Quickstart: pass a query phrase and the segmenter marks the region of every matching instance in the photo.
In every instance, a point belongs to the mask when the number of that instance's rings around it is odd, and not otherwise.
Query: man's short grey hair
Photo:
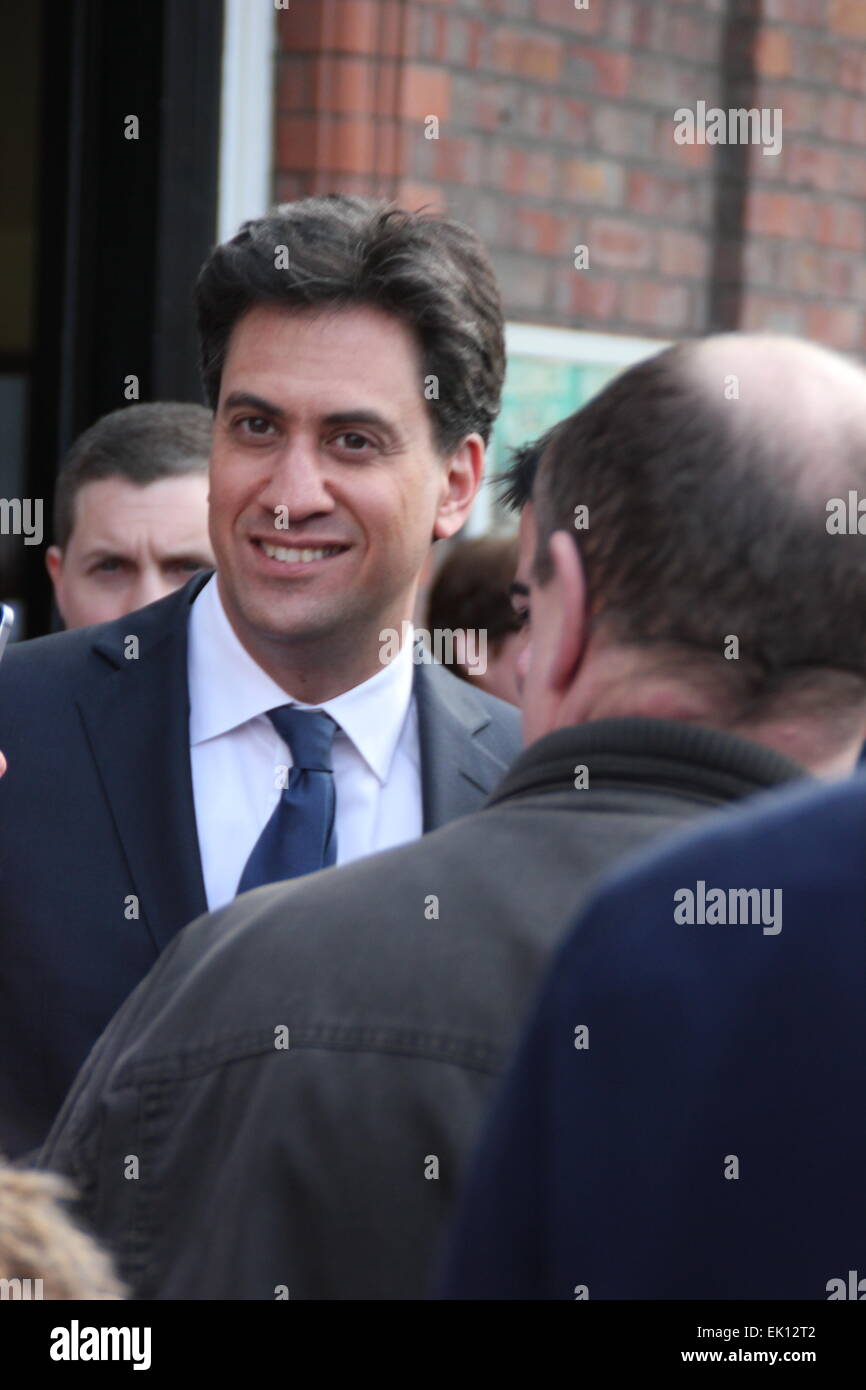
[[[55,542],[62,550],[67,547],[75,522],[75,499],[80,489],[87,483],[117,476],[141,487],[163,479],[207,471],[210,454],[213,416],[203,405],[171,402],[156,402],[130,405],[103,416],[80,435],[72,445],[63,463],[56,483],[53,522]]]

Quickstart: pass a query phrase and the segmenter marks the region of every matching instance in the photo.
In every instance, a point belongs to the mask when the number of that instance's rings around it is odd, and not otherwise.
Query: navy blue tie
[[[331,755],[332,742],[337,728],[335,721],[324,711],[311,711],[288,705],[267,712],[281,738],[291,750],[293,761],[286,786],[274,811],[253,848],[242,873],[237,892],[241,893],[265,884],[298,877],[336,863],[335,794]]]

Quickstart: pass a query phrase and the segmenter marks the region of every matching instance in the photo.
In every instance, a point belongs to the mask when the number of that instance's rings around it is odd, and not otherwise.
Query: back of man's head
[[[857,744],[866,717],[866,548],[860,534],[832,534],[827,515],[831,499],[866,494],[866,372],[826,349],[784,337],[729,334],[672,348],[622,374],[588,405],[557,427],[542,459],[533,495],[537,540],[534,580],[543,588],[553,575],[550,542],[553,533],[566,530],[577,545],[582,571],[587,640],[634,658],[627,684],[634,707],[609,712],[653,713],[636,705],[655,682],[699,691],[695,718],[771,742],[816,767],[838,746]],[[778,727],[786,718],[793,733],[779,743]]]
[[[281,205],[268,215],[244,224],[236,236],[215,248],[201,270],[196,287],[203,379],[210,404],[217,407],[224,361],[233,328],[248,311],[263,304],[291,310],[374,307],[394,316],[410,329],[419,345],[423,379],[421,383],[438,448],[446,455],[463,437],[476,431],[486,443],[499,408],[505,363],[502,301],[489,258],[478,236],[470,229],[446,217],[403,210],[383,200],[333,194]]]

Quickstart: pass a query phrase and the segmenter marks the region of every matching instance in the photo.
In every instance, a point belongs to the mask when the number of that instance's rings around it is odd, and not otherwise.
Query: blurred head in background
[[[208,530],[208,465],[212,427],[212,413],[201,405],[157,402],[127,406],[102,417],[74,442],[59,473],[54,500],[54,542],[45,555],[53,585],[58,609],[68,629],[114,619],[165,596],[185,583],[194,571],[214,565]]]
[[[516,671],[521,642],[521,622],[511,602],[511,586],[515,576],[518,549],[516,537],[486,536],[457,542],[441,564],[430,592],[427,625],[431,633],[444,632],[486,634],[484,642],[454,643],[454,660],[448,665],[455,674],[495,696],[516,705],[519,701]],[[484,659],[470,660],[468,656],[484,653]]]

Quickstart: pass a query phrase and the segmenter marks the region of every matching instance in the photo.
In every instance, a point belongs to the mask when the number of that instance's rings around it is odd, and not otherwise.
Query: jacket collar
[[[721,730],[681,722],[643,718],[605,719],[557,730],[540,739],[523,751],[490,799],[490,805],[528,794],[574,788],[576,767],[587,767],[587,786],[673,792],[714,805],[811,775],[803,767],[770,749]]]

